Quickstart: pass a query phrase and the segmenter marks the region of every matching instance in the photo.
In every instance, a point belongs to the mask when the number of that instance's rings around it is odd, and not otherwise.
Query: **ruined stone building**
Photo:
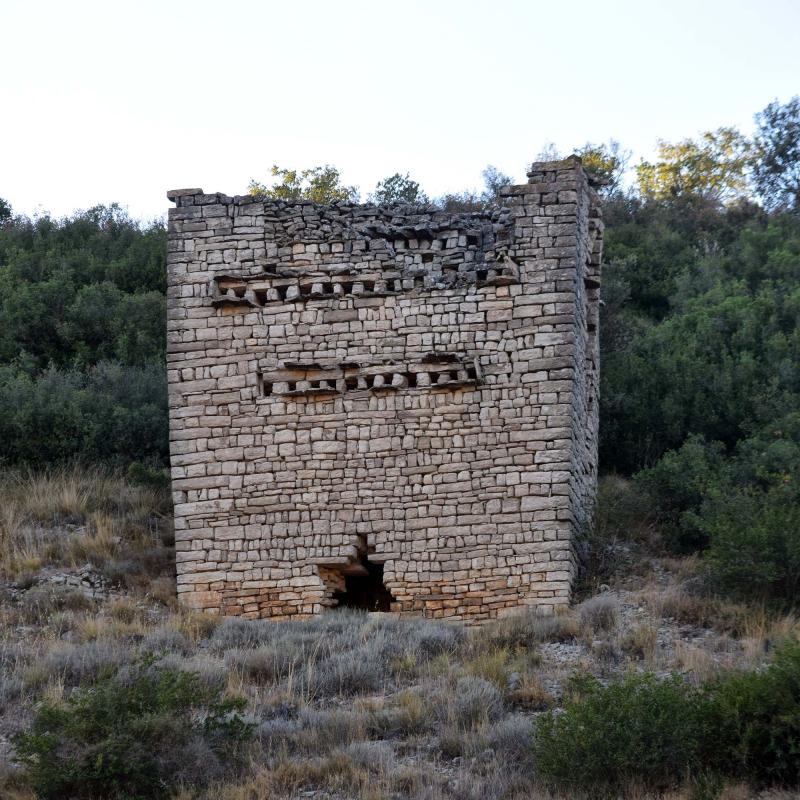
[[[225,614],[278,618],[316,614],[339,604],[479,622],[527,605],[549,611],[568,602],[576,565],[576,543],[592,512],[597,468],[598,312],[602,225],[596,196],[577,157],[532,165],[527,183],[504,188],[501,205],[478,212],[450,213],[431,206],[319,204],[208,194],[199,189],[169,191],[169,346],[170,427],[179,598],[189,607]]]

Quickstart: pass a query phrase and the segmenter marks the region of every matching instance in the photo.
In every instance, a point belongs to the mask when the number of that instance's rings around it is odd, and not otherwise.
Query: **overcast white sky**
[[[489,162],[518,178],[548,140],[566,152],[585,142],[617,138],[638,156],[652,154],[657,137],[673,140],[731,123],[749,131],[753,113],[777,97],[783,101],[800,92],[800,3],[795,0],[577,0],[380,2],[215,0],[113,2],[0,0],[0,193],[21,213],[48,210],[59,215],[99,203],[120,202],[135,216],[148,218],[165,212],[167,189],[192,186],[233,194],[244,192],[250,177],[265,179],[272,162],[295,168],[332,162],[365,194],[386,174],[409,171],[431,195],[480,185],[480,172]]]

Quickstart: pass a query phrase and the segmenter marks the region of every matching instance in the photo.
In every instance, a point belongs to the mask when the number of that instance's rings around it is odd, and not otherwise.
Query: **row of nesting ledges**
[[[362,368],[357,365],[343,365],[337,368],[289,369],[285,368],[260,373],[261,394],[265,397],[339,394],[352,391],[373,392],[395,391],[407,389],[443,389],[450,390],[476,385],[480,380],[475,362],[457,361],[448,358],[439,364],[426,363],[406,365],[388,365]]]
[[[387,297],[404,293],[451,286],[460,282],[475,284],[477,288],[514,284],[519,281],[519,271],[515,262],[502,251],[494,263],[466,270],[460,269],[457,265],[446,267],[437,272],[421,269],[411,270],[400,273],[359,273],[347,266],[331,267],[325,272],[292,271],[286,268],[250,277],[219,275],[213,279],[211,288],[212,304],[217,308],[257,307],[280,303],[290,303],[348,297]]]

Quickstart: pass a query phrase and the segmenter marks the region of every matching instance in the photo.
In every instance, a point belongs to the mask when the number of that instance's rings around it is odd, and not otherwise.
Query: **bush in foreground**
[[[760,785],[800,786],[800,642],[794,641],[779,650],[772,665],[762,672],[749,672],[729,677],[711,689],[712,699],[707,758],[717,761],[719,771],[750,780]]]
[[[44,704],[38,709],[31,730],[17,736],[15,743],[18,760],[27,768],[36,795],[47,800],[59,798],[164,798],[179,786],[202,786],[222,777],[241,760],[242,746],[252,735],[251,726],[240,715],[244,700],[221,698],[219,690],[207,687],[196,674],[174,670],[159,670],[143,664],[127,675],[123,672],[77,691],[64,705]]]
[[[593,789],[598,796],[612,795],[637,781],[655,789],[665,788],[697,766],[700,739],[699,698],[677,677],[662,681],[650,674],[632,676],[606,687],[594,681],[585,686],[582,698],[568,702],[562,714],[548,713],[541,718],[535,731],[534,752],[539,771],[545,779],[564,789],[583,790]]]
[[[775,786],[794,787],[800,786],[800,642],[790,641],[776,655],[774,663],[764,670],[731,675],[697,689],[675,676],[664,681],[651,674],[633,675],[604,687],[594,679],[582,681],[579,695],[566,703],[563,713],[543,714],[535,730],[533,743],[535,760],[542,777],[553,786],[571,793],[588,793],[593,797],[619,796],[634,786],[658,792],[688,780],[700,785],[713,776],[743,780],[759,787]]]

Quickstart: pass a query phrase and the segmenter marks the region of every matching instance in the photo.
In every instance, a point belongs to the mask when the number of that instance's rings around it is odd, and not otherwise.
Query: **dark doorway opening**
[[[338,606],[373,611],[389,612],[393,598],[383,582],[384,564],[369,562],[364,556],[358,564],[351,565],[344,574],[345,584],[345,591],[333,594]]]

